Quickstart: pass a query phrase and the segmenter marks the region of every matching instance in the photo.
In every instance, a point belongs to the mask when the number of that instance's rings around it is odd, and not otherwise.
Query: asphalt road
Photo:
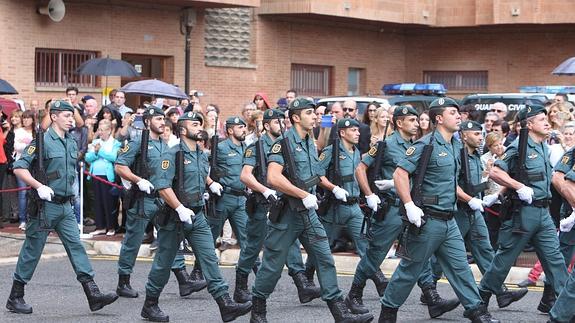
[[[129,299],[121,298],[113,304],[97,312],[90,312],[80,284],[76,280],[67,258],[42,260],[37,269],[31,283],[27,285],[25,298],[33,307],[34,313],[30,315],[20,315],[0,310],[0,322],[142,322],[140,311],[144,300],[142,295],[137,299]],[[301,306],[297,300],[296,289],[286,271],[268,302],[268,322],[333,322],[326,303],[318,299]],[[160,306],[170,317],[171,322],[221,322],[217,305],[205,289],[185,299],[179,297],[176,280],[172,276],[160,299]],[[505,309],[497,309],[493,298],[490,309],[494,316],[504,322],[546,322],[547,316],[539,313],[536,308],[541,296],[541,290],[531,290],[524,299]],[[426,307],[418,303],[420,292],[416,286],[405,304],[399,310],[398,322],[420,322],[424,320],[435,322],[465,322],[462,306],[438,319],[430,320]],[[117,281],[115,259],[103,259],[97,258],[91,260],[97,275],[95,279],[102,291],[114,291]],[[143,295],[146,279],[151,265],[150,261],[138,261],[132,279],[132,286]],[[377,320],[380,310],[379,299],[372,283],[368,282],[364,295],[364,301]],[[8,297],[11,285],[11,277],[15,264],[2,264],[0,268],[0,277],[4,277],[0,286],[0,294],[4,300]],[[440,294],[445,297],[456,297],[447,282],[438,284]],[[226,280],[232,283],[230,296],[233,292],[234,270],[229,267],[222,267]],[[351,276],[339,276],[340,287],[347,291],[353,281]],[[239,322],[249,322],[249,314],[237,320]],[[250,284],[253,278],[251,274]]]

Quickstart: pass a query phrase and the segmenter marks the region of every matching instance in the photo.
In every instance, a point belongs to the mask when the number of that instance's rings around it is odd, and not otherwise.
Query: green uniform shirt
[[[66,197],[75,196],[74,185],[77,175],[77,163],[78,147],[76,142],[69,133],[65,133],[64,138],[61,138],[51,126],[44,134],[44,148],[43,155],[44,167],[48,181],[48,183],[41,183],[48,186],[53,190],[55,195]],[[14,162],[13,169],[27,169],[31,170],[31,166],[36,157],[36,140],[34,140],[23,151],[20,159]]]
[[[360,193],[358,183],[355,177],[355,170],[358,166],[361,158],[359,150],[354,146],[352,152],[348,151],[344,146],[343,142],[340,141],[339,146],[339,172],[340,178],[335,179],[333,178],[329,178],[330,181],[335,184],[337,183],[342,185],[338,185],[348,192],[350,197],[359,197]],[[319,157],[319,162],[318,175],[327,177],[330,167],[333,167],[332,163],[333,145],[330,145],[323,150]]]
[[[257,141],[248,146],[245,151],[244,155],[243,164],[254,167],[258,167],[257,160],[259,157],[257,154],[257,148],[256,150]],[[265,134],[258,140],[262,140],[263,145],[264,159],[267,163],[267,154],[272,146],[274,142],[269,135]],[[264,167],[268,167],[265,164]],[[264,184],[266,183],[261,183]]]
[[[469,162],[469,174],[470,182],[471,186],[475,186],[482,183],[482,177],[483,169],[479,153],[475,150],[472,154],[467,154]],[[477,192],[473,195],[470,194],[470,192],[465,192],[473,197],[481,198],[482,198],[483,189],[482,191]],[[463,185],[464,181],[463,174],[460,170],[459,182]]]
[[[414,174],[425,145],[429,142],[430,136],[434,135],[433,146],[433,151],[429,160],[422,186],[423,206],[431,208],[440,211],[454,211],[457,209],[456,204],[457,199],[456,195],[457,181],[460,166],[459,155],[460,144],[455,137],[451,137],[451,142],[447,143],[439,132],[435,131],[423,137],[406,150],[405,157],[398,163],[398,167],[400,167],[410,174]],[[437,204],[431,204],[426,201],[436,200]]]
[[[161,140],[154,140],[150,138],[148,143],[147,164],[150,174],[149,178],[145,178],[152,183],[156,189],[168,187],[172,186],[172,178],[169,178],[166,171],[173,162],[170,158],[169,147]],[[141,146],[141,137],[134,140],[130,140],[119,152],[118,156],[115,163],[119,165],[123,165],[129,167],[133,166],[138,157]],[[141,176],[141,174],[137,174],[136,175]]]
[[[162,186],[155,186],[156,190],[172,187],[176,191],[176,172],[177,164],[176,153],[181,150],[184,154],[183,167],[184,170],[183,175],[184,184],[183,185],[186,196],[177,196],[186,207],[199,207],[204,205],[203,193],[205,192],[206,180],[209,169],[208,155],[197,146],[194,152],[181,140],[180,144],[173,147],[169,150],[169,164],[166,170],[166,176],[169,181],[164,182]]]
[[[528,140],[525,167],[529,178],[531,178],[526,185],[532,188],[534,192],[533,200],[537,200],[551,198],[550,188],[552,168],[549,159],[549,150],[546,143],[535,143],[529,136]],[[500,159],[495,162],[496,166],[509,173],[513,177],[514,170],[517,169],[518,149],[519,137],[509,145],[505,153]]]
[[[295,130],[294,126],[283,134],[289,139],[290,148],[294,161],[297,175],[300,180],[306,181],[319,174],[318,170],[319,166],[319,162],[317,154],[317,149],[313,140],[309,135],[306,135],[305,139],[300,138],[300,137]],[[270,151],[268,160],[268,164],[272,162],[278,163],[284,167],[284,172],[285,174],[286,167],[282,152],[281,145],[279,141],[281,138],[275,142]],[[313,194],[315,193],[315,185],[308,188],[307,191]]]
[[[398,164],[405,156],[406,150],[412,145],[411,141],[407,141],[403,139],[398,131],[395,131],[386,138],[386,148],[382,159],[380,172],[381,172],[381,179],[393,179],[393,174]],[[374,145],[363,158],[362,161],[366,166],[371,167],[375,160],[378,153],[377,145]],[[385,191],[384,194],[391,193],[394,197],[396,194],[395,186],[389,190]]]
[[[572,169],[575,163],[575,158],[574,154],[575,148],[572,148],[567,151],[564,154],[559,162],[555,164],[554,171],[563,173],[564,174],[568,174]]]
[[[217,162],[216,160],[217,173],[222,175],[216,179],[212,178],[221,184],[224,188],[231,188],[237,190],[245,190],[245,185],[240,180],[241,171],[243,164],[244,148],[244,144],[236,145],[233,143],[231,139],[227,139],[217,144]]]

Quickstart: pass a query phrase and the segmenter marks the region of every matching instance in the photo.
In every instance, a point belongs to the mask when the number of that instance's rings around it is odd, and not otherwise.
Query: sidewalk
[[[110,237],[105,235],[87,239],[81,239],[89,255],[96,256],[119,256],[123,235],[118,234]],[[0,230],[0,259],[10,260],[14,261],[18,254],[21,246],[26,235],[18,229],[17,225],[6,225],[6,227]],[[352,275],[359,261],[359,257],[353,253],[334,253],[335,264],[339,274]],[[66,256],[65,251],[56,233],[51,233],[48,238],[46,246],[43,253],[44,257],[51,257]],[[232,248],[222,252],[216,249],[216,254],[219,256],[221,265],[236,265],[239,255],[239,248]],[[530,269],[530,267],[512,267],[512,268],[506,280],[506,284],[513,285],[518,283],[526,278]],[[387,258],[381,266],[382,271],[389,277],[392,274],[399,263],[399,259],[395,258]],[[517,263],[533,264],[536,259],[535,253],[523,253]],[[141,258],[153,258],[153,252],[149,249],[149,245],[143,244],[140,248],[138,255]],[[471,264],[472,270],[477,281],[481,279],[481,274],[475,264]],[[186,255],[186,259],[189,264],[193,263],[194,255]],[[537,285],[543,286],[541,278]],[[308,256],[302,251],[304,258]]]

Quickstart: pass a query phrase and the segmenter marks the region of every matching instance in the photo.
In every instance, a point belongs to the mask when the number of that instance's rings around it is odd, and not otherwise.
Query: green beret
[[[74,112],[74,108],[72,104],[71,104],[67,101],[62,100],[58,100],[54,102],[53,102],[50,107],[50,111],[67,111]]]
[[[231,116],[233,117],[229,117],[226,121],[226,127],[236,125],[242,125],[247,126],[244,120],[236,116]]]
[[[463,131],[482,131],[482,127],[481,124],[475,121],[465,121],[461,123],[460,130]]]
[[[409,115],[418,116],[417,110],[414,108],[410,106],[400,106],[394,109],[393,115],[394,119],[396,117],[408,116]]]
[[[521,121],[525,120],[529,118],[537,115],[541,113],[547,114],[546,110],[543,106],[539,105],[527,105],[525,108],[521,109],[517,115],[518,120]]]
[[[199,121],[202,125],[203,123],[203,116],[199,113],[191,111],[185,113],[178,118],[178,122],[181,121]]]
[[[298,97],[293,101],[291,102],[288,109],[293,111],[297,110],[301,110],[310,108],[314,108],[315,110],[316,105],[314,102],[311,98],[302,97]]]
[[[459,109],[459,104],[454,100],[450,98],[444,97],[446,98],[441,97],[443,98],[434,99],[436,100],[432,101],[429,107],[430,110],[435,108],[439,108],[454,107],[458,109]]]
[[[360,126],[359,122],[355,119],[349,118],[343,118],[337,121],[337,128],[340,129],[342,129],[354,127],[358,127]]]
[[[285,113],[278,109],[269,109],[264,112],[263,119],[265,121],[267,121],[275,119],[281,119],[285,118]]]
[[[152,104],[153,105],[149,105],[144,112],[143,116],[146,117],[165,116],[164,112],[161,107],[158,107]]]

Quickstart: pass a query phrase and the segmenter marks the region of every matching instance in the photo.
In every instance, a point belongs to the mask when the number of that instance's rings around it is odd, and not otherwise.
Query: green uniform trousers
[[[371,230],[372,238],[366,251],[364,256],[360,260],[356,268],[354,279],[354,283],[357,284],[362,285],[379,270],[380,266],[384,260],[389,250],[400,233],[402,228],[402,220],[399,212],[399,208],[395,206],[391,206],[383,221],[379,221],[379,222],[372,218]]]
[[[118,261],[118,275],[131,275],[144,235],[148,223],[154,219],[155,211],[157,207],[154,203],[153,199],[144,199],[145,212],[146,216],[144,217],[140,217],[135,213],[138,208],[133,208],[127,211],[126,232],[122,244]],[[185,269],[184,256],[180,252],[174,260],[172,268],[177,269]],[[146,210],[154,210],[153,212],[149,212]]]
[[[226,193],[222,193],[222,196],[217,199],[215,217],[209,216],[208,215],[207,220],[212,232],[214,247],[215,245],[215,241],[221,234],[225,221],[229,220],[232,229],[239,243],[241,249],[245,248],[246,236],[247,215],[245,211],[245,206],[246,198],[242,196],[236,196]]]
[[[218,266],[218,260],[213,247],[213,239],[210,228],[202,211],[196,214],[193,224],[183,223],[185,238],[191,246],[197,262],[199,262],[208,285],[208,290],[214,299],[223,295],[228,292],[228,286],[224,279]],[[173,219],[171,222],[158,230],[158,249],[155,255],[153,264],[148,277],[148,281],[146,285],[146,295],[158,298],[169,279],[171,266],[179,249],[180,241],[176,224]]]
[[[573,308],[573,304],[575,304],[575,278],[573,270],[570,276],[560,295],[550,313],[551,318],[559,322],[569,322],[575,315],[575,308]],[[560,232],[559,238],[560,244],[560,250],[568,267],[575,251],[575,230],[571,230],[570,232]]]
[[[79,232],[72,205],[71,203],[56,204],[58,203],[44,202],[45,219],[49,227],[53,229],[58,235],[65,249],[76,275],[78,281],[83,282],[90,280],[94,277],[94,273],[84,247],[80,240]],[[39,227],[40,225],[38,217],[31,217],[27,223],[26,234],[26,238],[21,248],[13,279],[25,284],[30,281],[39,261],[45,245],[49,231],[42,231]]]
[[[289,248],[298,238],[305,248],[308,254],[314,257],[323,300],[333,300],[340,297],[342,293],[337,284],[337,277],[334,260],[331,254],[325,231],[314,210],[307,211],[309,215],[299,214],[291,210],[286,206],[279,221],[275,223],[268,222],[268,231],[264,243],[262,264],[258,271],[252,291],[254,296],[267,299],[274,289],[280,277],[289,252]]]
[[[408,235],[407,248],[411,261],[402,259],[391,279],[381,300],[382,305],[392,308],[398,308],[404,303],[422,272],[429,263],[429,258],[435,254],[457,296],[466,310],[475,310],[482,302],[473,276],[467,261],[463,239],[454,218],[446,221],[427,217],[426,222],[420,230],[411,225]]]
[[[546,281],[550,283],[554,288],[556,293],[560,293],[568,278],[567,270],[563,256],[559,250],[559,242],[555,227],[547,208],[539,208],[532,206],[525,206],[521,207],[522,228],[528,232],[524,234],[516,234],[512,232],[514,220],[510,219],[503,222],[499,234],[499,247],[490,267],[484,274],[479,287],[482,290],[496,293],[503,284],[511,267],[529,240],[535,249],[546,275]]]
[[[267,207],[259,205],[252,216],[248,216],[247,225],[247,236],[245,248],[241,250],[237,266],[236,271],[245,275],[248,275],[256,262],[263,245],[267,229]],[[289,248],[286,264],[288,268],[288,272],[290,276],[294,275],[305,270],[302,258],[299,242],[296,240]]]

